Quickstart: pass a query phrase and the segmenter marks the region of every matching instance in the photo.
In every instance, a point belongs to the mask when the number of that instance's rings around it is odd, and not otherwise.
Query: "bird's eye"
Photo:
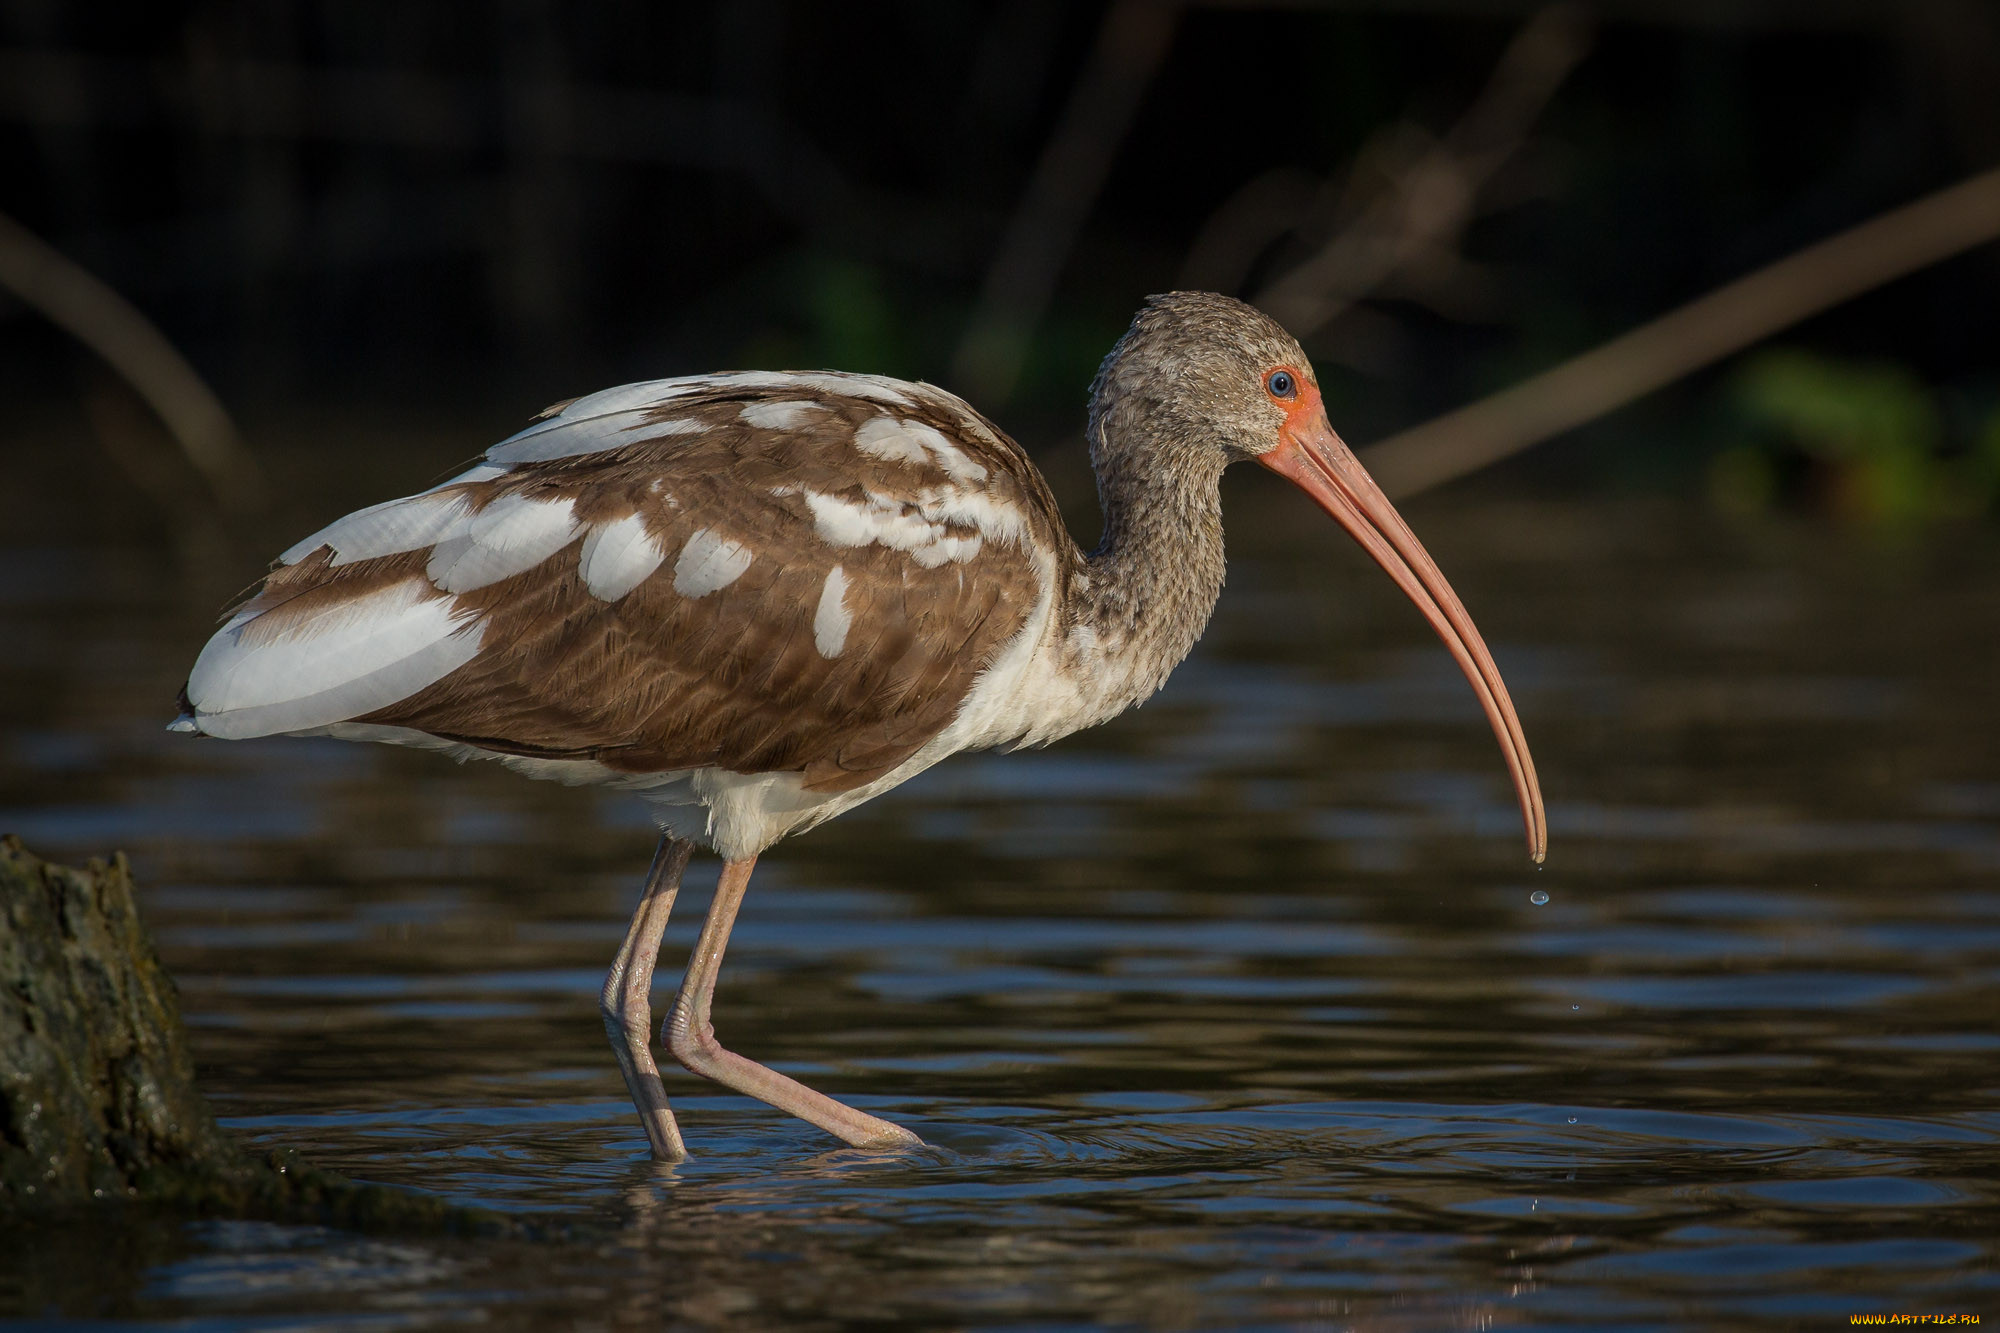
[[[1272,372],[1266,378],[1266,389],[1273,398],[1288,400],[1296,397],[1296,382],[1294,376],[1288,371],[1280,369]]]

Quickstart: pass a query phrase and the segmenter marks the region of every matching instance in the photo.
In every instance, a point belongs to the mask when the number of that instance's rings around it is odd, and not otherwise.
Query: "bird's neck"
[[[1190,452],[1183,467],[1119,466],[1132,456],[1092,440],[1104,526],[1100,544],[1085,560],[1085,574],[1074,595],[1070,616],[1097,659],[1076,664],[1086,674],[1103,716],[1110,716],[1153,695],[1190,651],[1209,621],[1224,582],[1224,549],[1219,492],[1221,465],[1213,454]]]

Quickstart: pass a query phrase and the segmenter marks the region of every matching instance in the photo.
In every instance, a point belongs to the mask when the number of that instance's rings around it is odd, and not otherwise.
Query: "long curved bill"
[[[1504,682],[1475,625],[1434,561],[1352,452],[1334,432],[1314,393],[1310,401],[1299,403],[1280,432],[1280,445],[1257,460],[1302,488],[1362,546],[1421,611],[1451,653],[1475,691],[1503,751],[1517,793],[1532,859],[1542,863],[1546,853],[1547,833],[1544,806],[1528,745]]]

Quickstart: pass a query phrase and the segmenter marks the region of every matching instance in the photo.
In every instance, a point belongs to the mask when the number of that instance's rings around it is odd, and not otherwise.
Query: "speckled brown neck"
[[[1093,630],[1115,682],[1105,682],[1121,707],[1140,702],[1158,690],[1204,632],[1224,584],[1225,562],[1219,487],[1224,456],[1219,450],[1148,446],[1135,439],[1108,438],[1100,424],[1091,440],[1104,522],[1101,544],[1086,558],[1087,584],[1079,593],[1076,617]]]

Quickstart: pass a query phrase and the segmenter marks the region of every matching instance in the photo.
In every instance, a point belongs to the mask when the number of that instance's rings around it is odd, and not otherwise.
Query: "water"
[[[226,1222],[49,1232],[0,1258],[0,1313],[251,1328],[501,1326],[1334,1328],[1834,1326],[1856,1313],[1993,1313],[2000,1284],[2000,707],[2000,542],[1984,531],[1889,543],[1795,521],[1736,527],[1669,503],[1440,497],[1406,508],[1486,630],[1521,709],[1550,801],[1549,865],[1528,865],[1499,754],[1462,680],[1393,590],[1299,500],[1250,477],[1231,484],[1232,580],[1214,630],[1162,697],[1132,717],[1038,754],[967,757],[768,856],[750,893],[717,997],[717,1028],[732,1046],[922,1133],[932,1148],[900,1157],[848,1150],[763,1106],[669,1074],[692,1160],[652,1165],[601,1034],[595,993],[636,897],[651,841],[635,804],[388,749],[325,742],[197,743],[159,731],[211,610],[257,563],[227,564],[195,600],[136,510],[91,524],[53,498],[0,547],[0,822],[46,856],[132,853],[148,919],[180,985],[207,1090],[247,1143],[297,1147],[322,1166],[493,1208],[564,1212],[606,1225],[612,1239],[570,1246],[425,1241]],[[273,551],[329,513],[425,481],[473,439],[314,487],[256,538]],[[715,867],[698,862],[663,956],[662,1007],[697,926]]]

